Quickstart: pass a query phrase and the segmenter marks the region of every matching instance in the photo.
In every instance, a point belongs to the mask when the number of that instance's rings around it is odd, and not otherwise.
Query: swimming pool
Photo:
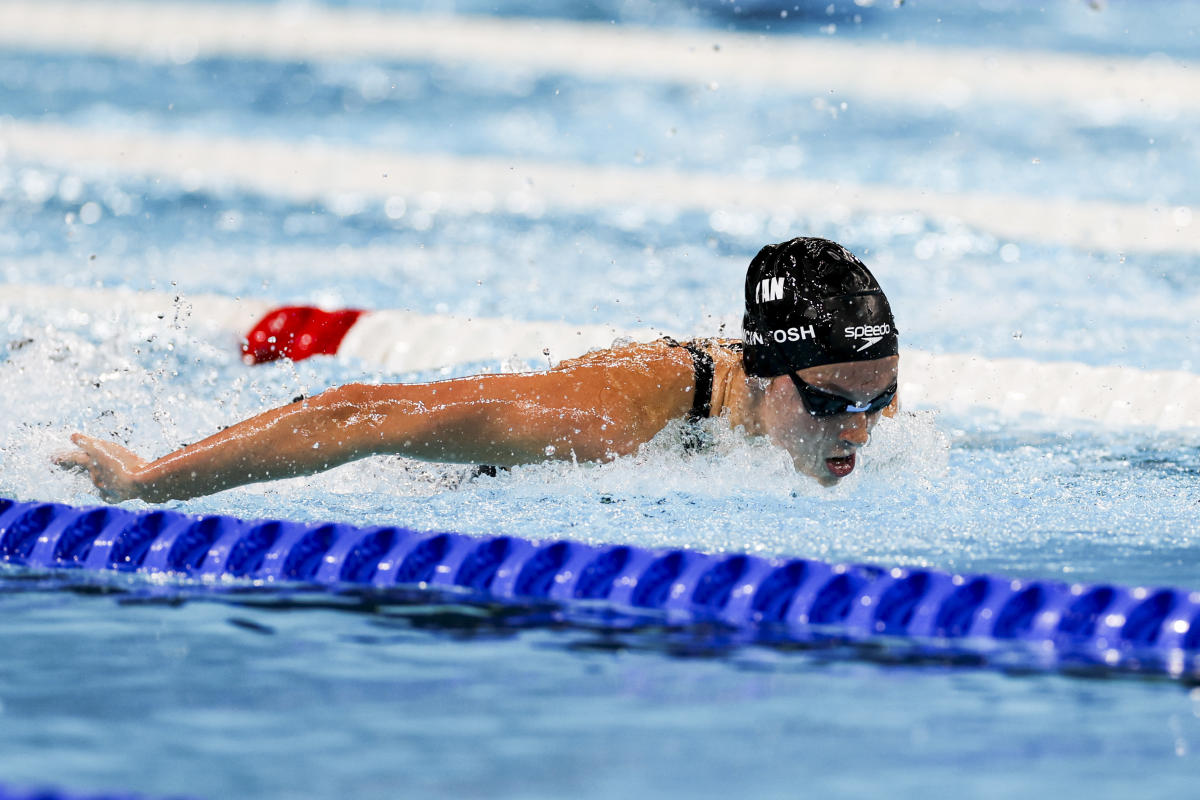
[[[735,327],[744,263],[762,242],[805,232],[835,237],[866,256],[891,296],[906,345],[930,351],[1195,372],[1200,306],[1190,285],[1196,269],[1197,108],[1191,100],[1101,107],[916,87],[890,101],[854,94],[834,100],[788,83],[693,82],[487,60],[219,55],[183,45],[161,57],[117,56],[80,44],[7,46],[0,53],[0,104],[10,130],[69,129],[81,143],[117,130],[168,144],[178,135],[438,157],[532,160],[598,170],[826,180],[900,190],[1168,208],[1183,232],[1174,247],[1077,247],[1036,226],[1022,239],[951,213],[900,213],[847,203],[825,209],[724,207],[719,197],[674,207],[602,202],[583,207],[494,194],[462,207],[423,186],[379,195],[335,189],[314,198],[200,174],[161,175],[49,157],[9,139],[0,169],[0,277],[7,284],[106,286],[514,318],[659,327],[682,336]],[[147,594],[145,583],[8,571],[0,584],[4,607],[3,773],[7,782],[201,796],[459,796],[780,795],[806,784],[815,795],[916,794],[935,784],[985,798],[1032,790],[1101,796],[1161,795],[1190,788],[1200,724],[1199,696],[1173,683],[1010,674],[959,667],[884,665],[823,652],[751,648],[712,651],[653,630],[619,634],[524,625],[485,607],[301,593],[212,597],[193,590]],[[802,484],[770,449],[723,435],[714,453],[686,458],[664,440],[635,458],[599,467],[539,466],[469,482],[464,471],[386,458],[356,463],[319,477],[248,488],[177,505],[189,511],[374,524],[784,555],[1197,589],[1200,449],[1194,432],[1113,428],[964,408],[920,409],[879,429],[861,471],[833,492]],[[270,405],[346,380],[417,380],[506,365],[494,362],[412,374],[331,359],[245,368],[226,332],[191,318],[48,311],[1,304],[0,495],[86,504],[96,500],[80,479],[53,471],[47,461],[74,429],[123,438],[142,451],[160,453]],[[935,54],[971,47],[1189,67],[1200,20],[1190,4],[1060,3],[1037,15],[1012,2],[971,8],[912,2],[822,6],[787,18],[652,4],[533,9],[569,24],[617,18],[661,32],[683,29],[733,53],[736,34],[879,45],[896,42]],[[522,9],[458,5],[457,10],[532,25]],[[387,12],[446,11],[446,6],[395,3]],[[340,13],[382,4],[315,5]]]

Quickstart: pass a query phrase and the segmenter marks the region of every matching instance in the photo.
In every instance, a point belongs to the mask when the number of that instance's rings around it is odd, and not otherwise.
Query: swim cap
[[[747,375],[773,377],[817,365],[874,359],[898,354],[898,337],[890,306],[877,281],[864,264],[840,244],[821,238],[804,237],[764,247],[751,262],[746,275],[743,362]]]

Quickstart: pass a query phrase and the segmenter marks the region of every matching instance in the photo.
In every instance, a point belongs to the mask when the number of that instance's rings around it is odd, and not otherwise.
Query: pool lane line
[[[1045,362],[1016,358],[987,358],[970,354],[937,354],[905,347],[901,352],[899,395],[904,408],[936,408],[952,411],[986,407],[1010,419],[1027,415],[1095,423],[1108,427],[1152,428],[1160,431],[1200,429],[1200,375],[1181,371],[1139,369],[1121,366],[1092,366],[1075,362]],[[397,310],[376,310],[362,313],[335,347],[336,357],[356,360],[397,373],[426,371],[451,366],[520,359],[536,368],[612,345],[617,338],[649,341],[671,332],[610,326],[419,313]],[[0,306],[60,313],[65,309],[107,320],[136,315],[147,320],[162,319],[175,327],[214,330],[226,334],[230,356],[238,353],[248,331],[273,313],[274,305],[264,300],[146,291],[0,284]],[[277,333],[281,342],[305,332],[281,327]]]
[[[1115,120],[1131,114],[1164,118],[1200,109],[1200,64],[1166,58],[1108,57],[974,47],[937,47],[812,37],[646,27],[548,19],[518,19],[402,13],[293,4],[180,3],[119,0],[8,0],[0,4],[0,45],[10,48],[95,53],[125,58],[148,57],[181,64],[205,56],[295,60],[416,60],[440,63],[475,63],[600,79],[657,80],[700,86],[775,87],[813,94],[823,99],[899,103],[911,106],[960,108],[976,100],[1079,110],[1101,120]]]
[[[218,515],[196,516],[163,509],[136,511],[110,506],[85,508],[0,498],[0,560],[36,569],[76,569],[189,579],[220,588],[318,586],[429,590],[431,598],[448,591],[467,592],[465,599],[501,603],[546,601],[560,606],[566,620],[578,613],[594,626],[622,629],[648,614],[671,626],[711,625],[741,633],[745,643],[797,644],[904,641],[915,643],[926,656],[973,653],[1005,659],[1022,650],[1034,666],[1070,670],[1110,670],[1200,680],[1200,592],[1168,587],[1135,587],[1018,579],[986,574],[952,574],[930,569],[829,563],[803,558],[766,558],[745,554],[709,554],[682,548],[660,549],[507,536],[476,537],[450,532],[423,532],[399,526],[357,527],[349,524],[250,520]]]
[[[47,787],[43,785],[32,788],[19,788],[15,786],[0,784],[0,800],[153,800],[150,796],[138,793],[105,791],[101,792],[76,792]],[[182,795],[173,795],[169,798],[162,798],[162,800],[188,800]]]
[[[1158,200],[1136,204],[972,192],[937,192],[921,188],[801,179],[767,179],[720,173],[551,162],[511,158],[404,152],[325,143],[173,133],[121,131],[8,118],[0,120],[0,154],[75,170],[89,170],[171,181],[191,190],[241,190],[303,203],[325,202],[343,195],[385,204],[390,199],[420,196],[435,199],[441,209],[471,213],[539,213],[546,210],[593,211],[617,206],[661,211],[706,211],[716,220],[746,212],[767,216],[813,215],[843,220],[857,214],[881,214],[962,223],[1005,241],[1044,243],[1112,253],[1200,253],[1200,216],[1189,207]]]

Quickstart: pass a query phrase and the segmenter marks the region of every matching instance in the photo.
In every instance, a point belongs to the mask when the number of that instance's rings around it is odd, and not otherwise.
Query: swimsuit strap
[[[711,355],[693,342],[688,342],[683,345],[692,356],[693,362],[695,391],[692,407],[688,415],[689,419],[696,420],[707,418],[711,416],[711,399],[714,376],[714,363]]]
[[[694,374],[694,397],[692,407],[689,411],[687,417],[691,423],[711,416],[711,399],[714,377],[714,364],[712,356],[704,349],[693,341],[681,343],[670,337],[663,337],[663,341],[672,347],[683,347],[689,352],[692,358]]]

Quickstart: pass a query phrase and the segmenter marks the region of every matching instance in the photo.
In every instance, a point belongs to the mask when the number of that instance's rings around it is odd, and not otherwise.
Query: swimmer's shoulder
[[[611,368],[651,374],[676,373],[688,378],[694,370],[696,354],[701,353],[708,355],[718,369],[741,362],[742,345],[741,340],[715,337],[678,340],[668,336],[643,342],[622,342],[607,348],[593,351],[581,356],[560,362],[557,368],[567,370],[583,367]]]
[[[686,349],[682,348],[679,343],[672,339],[666,337],[643,342],[627,341],[616,343],[611,347],[592,351],[586,354],[560,362],[556,369],[571,370],[582,367],[608,368],[653,373],[665,368],[676,369],[686,367],[690,369],[691,357]]]
[[[705,337],[691,340],[689,344],[708,353],[715,358],[729,359],[727,358],[740,359],[744,343],[739,339],[720,337]]]
[[[607,403],[614,403],[626,407],[632,415],[626,422],[634,427],[645,426],[656,431],[669,420],[684,413],[690,406],[695,380],[694,362],[691,352],[677,342],[665,338],[643,342],[625,342],[572,359],[561,362],[554,370],[572,377],[585,391],[591,389]]]

